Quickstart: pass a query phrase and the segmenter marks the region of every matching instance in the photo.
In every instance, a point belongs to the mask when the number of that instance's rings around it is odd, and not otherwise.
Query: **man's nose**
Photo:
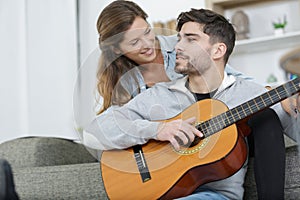
[[[181,41],[180,42],[179,40],[175,46],[176,53],[178,51],[182,51],[183,49],[183,47]]]

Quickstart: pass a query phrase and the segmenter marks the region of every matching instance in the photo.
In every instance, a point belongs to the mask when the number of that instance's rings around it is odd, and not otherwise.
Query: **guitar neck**
[[[300,78],[297,78],[284,84],[261,95],[242,104],[223,113],[204,122],[196,126],[203,134],[207,137],[239,121],[240,120],[245,118],[257,112],[273,105],[297,93],[300,89]]]

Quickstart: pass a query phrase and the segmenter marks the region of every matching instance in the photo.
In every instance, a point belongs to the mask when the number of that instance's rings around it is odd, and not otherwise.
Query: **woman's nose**
[[[142,44],[144,48],[152,47],[154,45],[152,45],[154,41],[154,39],[145,37],[142,39]]]

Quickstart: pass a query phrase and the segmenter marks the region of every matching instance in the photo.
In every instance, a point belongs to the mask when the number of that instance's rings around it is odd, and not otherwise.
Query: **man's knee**
[[[281,125],[280,119],[279,118],[275,111],[272,109],[268,108],[255,114],[249,119],[248,123],[251,128],[260,127],[271,127],[282,128]]]

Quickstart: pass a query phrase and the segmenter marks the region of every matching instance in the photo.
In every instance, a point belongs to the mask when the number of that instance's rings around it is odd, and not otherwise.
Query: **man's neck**
[[[194,93],[201,93],[199,94],[209,93],[219,88],[224,78],[224,69],[219,70],[218,68],[214,67],[215,68],[211,68],[201,75],[197,74],[198,75],[194,74],[189,75],[189,80],[188,78],[189,85],[189,89]]]

